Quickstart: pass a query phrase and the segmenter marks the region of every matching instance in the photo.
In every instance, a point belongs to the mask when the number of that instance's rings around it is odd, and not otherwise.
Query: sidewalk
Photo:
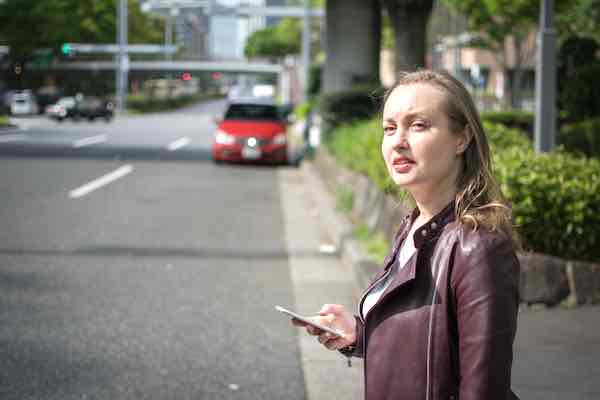
[[[549,400],[556,399],[585,400],[600,399],[600,318],[600,306],[588,306],[573,309],[551,308],[522,308],[520,312],[513,368],[513,389],[522,400]],[[321,257],[313,260],[308,257],[294,257],[294,252],[290,251],[290,264],[295,282],[297,306],[299,310],[317,310],[323,302],[341,302],[354,309],[361,288],[360,277],[354,270],[357,262],[365,258],[360,247],[355,240],[348,239],[353,229],[348,220],[336,211],[333,197],[327,190],[320,177],[319,172],[310,161],[304,161],[299,171],[287,170],[282,171],[281,188],[284,206],[287,210],[285,227],[294,226],[293,232],[287,232],[289,249],[299,246],[314,249],[324,242],[335,244],[338,257],[326,259]],[[362,374],[355,370],[358,363],[354,363],[350,374],[336,353],[332,358],[320,360],[327,353],[305,338],[299,337],[305,371],[308,400],[334,397],[352,400],[360,397],[350,397],[356,391],[340,392],[339,388],[348,389],[347,384],[355,379],[360,380],[358,388],[362,388]],[[327,381],[337,383],[332,387],[326,385]]]
[[[356,291],[351,271],[340,260],[336,255],[326,251],[320,251],[321,245],[332,245],[331,237],[325,229],[323,213],[329,212],[322,201],[326,200],[314,192],[307,183],[302,169],[285,169],[278,170],[282,208],[284,219],[286,248],[289,255],[290,274],[294,291],[295,303],[288,306],[302,314],[314,314],[326,303],[339,303],[354,310],[356,301],[353,295]],[[329,400],[333,399],[356,400],[362,399],[362,362],[358,360],[352,362],[352,368],[348,367],[346,358],[337,352],[327,350],[313,337],[298,329],[298,342],[305,382],[307,400]],[[326,246],[323,250],[329,250]]]

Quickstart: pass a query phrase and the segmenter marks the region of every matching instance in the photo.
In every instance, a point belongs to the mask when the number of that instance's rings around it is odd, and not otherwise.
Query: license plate
[[[242,157],[245,159],[251,160],[255,160],[260,158],[262,154],[260,149],[259,148],[247,147],[243,147],[242,150]]]

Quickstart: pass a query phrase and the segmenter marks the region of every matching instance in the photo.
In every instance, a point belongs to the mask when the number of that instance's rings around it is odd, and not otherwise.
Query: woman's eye
[[[410,128],[414,130],[420,131],[426,129],[426,124],[423,122],[415,122],[411,124]]]
[[[393,126],[387,126],[383,128],[384,133],[387,134],[393,134],[395,130],[395,127]]]

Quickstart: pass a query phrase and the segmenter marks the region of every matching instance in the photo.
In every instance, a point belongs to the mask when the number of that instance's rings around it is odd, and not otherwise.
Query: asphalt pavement
[[[0,143],[0,222],[5,229],[0,230],[0,399],[20,399],[307,399],[297,333],[273,308],[275,304],[295,305],[280,196],[278,169],[254,166],[216,166],[207,156],[214,127],[210,113],[187,112],[121,117],[110,123],[57,123],[37,118],[23,120],[15,137]],[[173,143],[187,136],[186,145],[173,149]],[[319,255],[318,248],[300,256]]]

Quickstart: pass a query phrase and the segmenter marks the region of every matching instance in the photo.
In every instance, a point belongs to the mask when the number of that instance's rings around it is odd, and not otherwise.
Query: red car
[[[287,138],[286,134],[287,122],[281,115],[279,107],[274,104],[255,102],[235,102],[229,104],[222,120],[218,123],[216,132],[213,141],[212,149],[213,161],[218,162],[228,161],[235,162],[262,162],[276,164],[284,164],[288,162],[287,151]]]

